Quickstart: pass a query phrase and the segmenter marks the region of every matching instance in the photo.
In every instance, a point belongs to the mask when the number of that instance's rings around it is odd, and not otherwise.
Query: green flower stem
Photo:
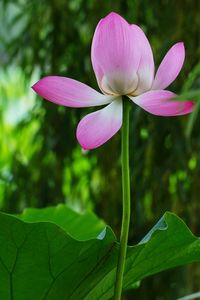
[[[121,298],[123,280],[123,276],[125,264],[128,239],[130,219],[130,185],[129,162],[129,111],[130,109],[128,99],[125,97],[123,97],[123,120],[122,133],[121,148],[122,170],[122,180],[123,202],[123,210],[122,223],[120,241],[120,245],[118,261],[116,275],[114,298],[116,300],[120,300]]]

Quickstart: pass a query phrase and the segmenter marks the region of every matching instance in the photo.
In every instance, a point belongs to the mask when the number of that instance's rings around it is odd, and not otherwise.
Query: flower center
[[[114,73],[107,74],[103,76],[101,83],[101,87],[103,91],[107,94],[112,95],[132,95],[136,89],[138,85],[138,77],[136,73],[131,74],[127,74],[124,72],[112,72]]]

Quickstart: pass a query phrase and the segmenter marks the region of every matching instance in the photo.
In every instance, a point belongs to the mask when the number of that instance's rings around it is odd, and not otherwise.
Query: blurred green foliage
[[[159,1],[137,0],[96,1],[92,0],[30,0],[1,0],[0,5],[0,132],[0,209],[10,212],[19,212],[25,207],[43,207],[57,203],[64,202],[78,210],[93,209],[111,225],[118,235],[120,230],[121,210],[120,133],[99,149],[83,154],[80,147],[76,142],[75,133],[77,123],[90,109],[72,109],[60,107],[36,97],[31,89],[31,84],[44,75],[57,75],[68,76],[86,83],[98,89],[90,61],[90,49],[93,33],[98,20],[111,11],[119,12],[131,23],[138,23],[148,36],[153,49],[156,67],[168,49],[177,41],[185,41],[186,59],[183,70],[171,88],[183,97],[188,97],[196,101],[197,107],[194,113],[189,116],[170,118],[163,118],[149,115],[134,105],[131,113],[130,160],[132,195],[132,220],[130,236],[130,243],[137,242],[166,210],[171,210],[183,218],[194,233],[200,235],[200,204],[199,200],[200,182],[200,130],[199,126],[200,92],[200,0],[163,0]],[[135,294],[137,299],[172,299],[200,289],[200,266],[192,266],[146,280]],[[131,294],[126,296],[133,299]]]

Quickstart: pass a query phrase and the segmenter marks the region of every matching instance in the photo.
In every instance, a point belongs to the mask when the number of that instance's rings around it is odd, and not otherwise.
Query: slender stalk
[[[130,186],[129,163],[129,103],[127,98],[123,96],[123,124],[122,128],[121,149],[122,171],[122,185],[123,207],[122,224],[121,229],[120,242],[120,246],[118,260],[116,275],[114,298],[116,300],[120,300],[122,291],[123,276],[125,264],[129,230],[130,218]]]

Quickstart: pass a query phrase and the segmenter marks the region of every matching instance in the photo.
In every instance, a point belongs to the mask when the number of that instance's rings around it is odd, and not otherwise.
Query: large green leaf
[[[83,214],[78,213],[74,211],[62,203],[58,205],[59,206],[40,209],[33,208],[29,208],[25,209],[23,213],[18,216],[21,220],[28,222],[51,222],[56,224],[60,227],[70,235],[76,239],[81,240],[85,240],[89,239],[96,238],[101,231],[106,227],[105,223],[102,220],[98,219],[96,215],[90,211]]]
[[[0,299],[31,300],[55,300],[60,299],[83,300],[106,300],[112,297],[115,278],[115,271],[119,246],[111,229],[108,227],[99,234],[97,228],[102,229],[104,224],[91,214],[87,214],[87,219],[60,205],[58,208],[50,208],[39,211],[35,210],[28,210],[21,216],[22,220],[17,217],[1,213],[0,218]],[[200,260],[200,240],[192,234],[182,220],[173,214],[167,212],[158,223],[138,245],[128,248],[123,290],[132,288],[136,282],[148,276],[173,267]],[[91,236],[95,235],[95,229],[99,237],[88,240],[91,231]],[[73,219],[72,214],[76,218],[83,218],[84,224]],[[72,226],[73,223],[78,224],[77,228]],[[67,224],[71,225],[71,229],[67,229]],[[91,226],[84,226],[86,221]],[[101,224],[96,227],[95,222]],[[70,222],[65,221],[70,217]],[[79,235],[82,241],[78,240]],[[67,214],[62,213],[66,210]]]

